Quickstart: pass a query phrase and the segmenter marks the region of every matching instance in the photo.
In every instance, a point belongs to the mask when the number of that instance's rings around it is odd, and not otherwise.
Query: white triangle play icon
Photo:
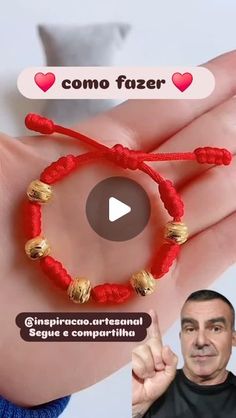
[[[112,222],[116,221],[130,212],[131,212],[131,207],[127,205],[121,201],[113,197],[112,197],[110,198],[109,199],[109,221]]]

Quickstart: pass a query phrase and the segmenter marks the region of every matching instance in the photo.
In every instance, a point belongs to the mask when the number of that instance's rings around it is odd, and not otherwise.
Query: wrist
[[[19,418],[46,418],[50,416],[52,418],[57,418],[64,410],[69,402],[70,396],[54,400],[44,404],[29,408],[25,408],[14,404],[1,396],[0,397],[0,418],[5,418],[6,416],[9,418],[13,418],[17,416]]]

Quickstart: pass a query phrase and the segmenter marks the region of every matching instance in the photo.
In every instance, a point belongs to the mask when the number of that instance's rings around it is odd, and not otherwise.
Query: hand
[[[129,362],[131,352],[134,345],[130,343],[27,343],[22,340],[14,321],[17,313],[31,311],[132,311],[146,311],[157,305],[162,331],[166,330],[176,319],[182,304],[191,291],[208,286],[236,260],[236,239],[235,235],[236,209],[235,190],[236,186],[235,161],[228,167],[213,167],[192,162],[159,163],[153,164],[167,178],[173,181],[182,195],[186,210],[184,221],[189,226],[190,238],[181,248],[181,254],[174,269],[160,281],[154,294],[147,297],[137,297],[122,306],[78,306],[70,302],[24,254],[25,239],[21,226],[21,203],[29,183],[38,176],[45,167],[63,155],[84,153],[89,149],[81,146],[78,141],[57,135],[49,136],[30,136],[19,139],[14,139],[0,134],[0,226],[1,236],[0,267],[0,327],[1,331],[0,354],[0,393],[14,402],[24,405],[34,405],[75,392],[96,383]],[[131,274],[147,265],[154,248],[155,237],[163,235],[159,231],[166,213],[161,204],[155,183],[141,173],[131,173],[107,164],[98,163],[87,166],[55,185],[56,200],[43,209],[43,230],[52,247],[52,255],[62,262],[72,277],[81,276],[89,277],[93,285],[108,281],[124,282]],[[228,148],[232,153],[236,151],[236,126],[235,122],[236,106],[236,81],[235,76],[236,52],[222,56],[206,64],[216,77],[216,89],[210,97],[203,100],[132,100],[75,127],[79,131],[111,146],[118,142],[130,148],[156,152],[185,151],[208,145]],[[140,182],[150,195],[153,217],[142,234],[122,244],[101,239],[89,226],[85,214],[86,199],[91,189],[101,180],[112,175],[126,175]],[[18,385],[23,378],[24,384]]]
[[[132,369],[133,373],[132,382],[132,394],[133,416],[139,413],[143,415],[154,401],[161,397],[162,395],[168,388],[175,376],[178,359],[168,346],[163,347],[161,333],[159,328],[157,312],[153,311],[150,311],[152,322],[148,332],[149,337],[145,344],[137,346],[132,353]]]

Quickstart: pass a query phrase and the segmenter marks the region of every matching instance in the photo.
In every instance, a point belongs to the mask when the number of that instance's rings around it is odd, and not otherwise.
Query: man
[[[146,343],[135,348],[132,354],[133,378],[133,418],[218,418],[236,418],[236,377],[226,369],[232,350],[232,346],[236,346],[235,317],[235,311],[229,300],[222,295],[212,290],[200,290],[191,294],[187,299],[181,311],[181,330],[180,334],[181,346],[184,362],[183,369],[176,370],[178,358],[167,346],[163,347],[156,313],[151,311],[152,323],[149,330],[149,338]]]

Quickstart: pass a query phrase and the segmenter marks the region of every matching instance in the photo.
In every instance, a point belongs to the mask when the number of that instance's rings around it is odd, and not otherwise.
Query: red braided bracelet
[[[59,133],[78,139],[84,143],[94,147],[96,151],[77,156],[69,155],[60,158],[49,166],[41,173],[40,178],[31,182],[27,190],[28,200],[25,207],[25,227],[28,241],[25,246],[26,254],[33,260],[39,260],[42,270],[60,288],[67,291],[70,299],[77,303],[87,302],[90,298],[99,303],[122,303],[132,296],[136,292],[140,295],[144,296],[153,292],[155,285],[155,280],[160,278],[167,273],[179,253],[180,245],[186,241],[188,236],[187,226],[181,220],[184,213],[184,205],[172,182],[167,180],[145,163],[145,161],[192,160],[202,163],[221,165],[230,165],[232,156],[229,150],[209,147],[197,148],[193,152],[181,153],[160,153],[154,154],[131,150],[118,144],[110,148],[82,134],[55,124],[50,120],[34,114],[28,114],[25,120],[26,128],[45,134]],[[158,184],[160,197],[165,207],[172,219],[165,227],[164,241],[160,248],[156,250],[149,270],[143,270],[134,274],[126,284],[105,283],[92,288],[89,280],[85,278],[72,278],[59,261],[50,256],[50,248],[46,239],[41,234],[41,204],[46,203],[52,197],[52,189],[51,185],[61,180],[80,166],[97,159],[109,160],[122,168],[134,170],[139,169],[148,175]]]

